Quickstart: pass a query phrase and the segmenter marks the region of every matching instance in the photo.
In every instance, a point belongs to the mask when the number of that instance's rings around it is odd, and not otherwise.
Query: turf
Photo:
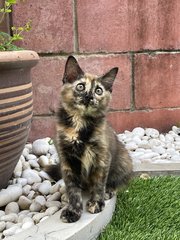
[[[99,240],[169,240],[180,240],[180,177],[167,176],[165,177],[155,177],[150,179],[146,179],[137,178],[133,180],[127,189],[122,191],[118,193],[117,198],[116,208],[111,222],[102,233],[98,239]]]

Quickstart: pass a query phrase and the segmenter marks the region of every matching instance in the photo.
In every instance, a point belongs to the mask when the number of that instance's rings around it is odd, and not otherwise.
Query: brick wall
[[[119,132],[129,129],[130,130],[137,126],[158,128],[161,131],[168,131],[172,125],[180,122],[180,4],[180,0],[173,0],[169,1],[163,0],[134,0],[130,1],[124,0],[48,0],[44,1],[40,0],[29,0],[16,6],[12,19],[14,25],[23,25],[28,19],[32,19],[33,28],[31,32],[27,33],[27,37],[21,45],[26,48],[36,50],[40,55],[40,63],[32,70],[32,76],[34,92],[34,114],[30,136],[30,140],[47,136],[53,136],[55,131],[55,119],[54,115],[58,106],[59,94],[64,67],[66,59],[69,54],[74,54],[78,59],[82,68],[89,72],[96,74],[101,74],[114,66],[118,66],[120,70],[118,74],[114,88],[112,101],[110,107],[108,118],[115,129]]]

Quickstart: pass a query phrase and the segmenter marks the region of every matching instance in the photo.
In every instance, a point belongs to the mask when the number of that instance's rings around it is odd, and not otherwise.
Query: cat
[[[100,77],[83,72],[77,61],[73,56],[69,56],[66,63],[63,80],[63,85],[61,89],[61,105],[57,114],[57,132],[56,145],[60,160],[60,164],[49,166],[46,170],[51,177],[58,180],[62,177],[64,180],[69,201],[68,206],[62,210],[61,217],[62,221],[70,223],[79,220],[82,214],[83,207],[82,200],[82,189],[89,190],[90,194],[90,198],[87,202],[86,207],[90,213],[98,213],[102,211],[105,206],[105,200],[113,197],[118,187],[127,184],[132,174],[132,162],[127,150],[122,143],[118,141],[117,137],[114,131],[107,122],[106,117],[114,81],[119,68],[113,68],[105,74]]]

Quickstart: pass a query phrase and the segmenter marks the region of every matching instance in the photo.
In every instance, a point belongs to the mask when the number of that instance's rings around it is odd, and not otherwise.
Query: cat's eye
[[[85,85],[81,83],[80,83],[76,85],[76,90],[81,91],[85,90]]]
[[[102,95],[103,93],[103,92],[102,88],[98,87],[97,89],[96,87],[95,93],[98,95]]]

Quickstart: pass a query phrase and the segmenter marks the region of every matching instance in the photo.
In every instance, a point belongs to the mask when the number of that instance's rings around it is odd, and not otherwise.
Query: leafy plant
[[[28,21],[24,26],[18,27],[14,27],[16,26],[11,27],[12,35],[8,34],[9,33],[1,32],[0,30],[0,51],[7,51],[18,50],[23,49],[14,45],[14,42],[25,39],[24,38],[22,33],[27,32],[31,30],[31,21]],[[12,11],[12,6],[20,2],[25,1],[23,0],[5,0],[4,7],[2,8],[0,8],[0,24],[2,23],[6,15],[11,13]]]

